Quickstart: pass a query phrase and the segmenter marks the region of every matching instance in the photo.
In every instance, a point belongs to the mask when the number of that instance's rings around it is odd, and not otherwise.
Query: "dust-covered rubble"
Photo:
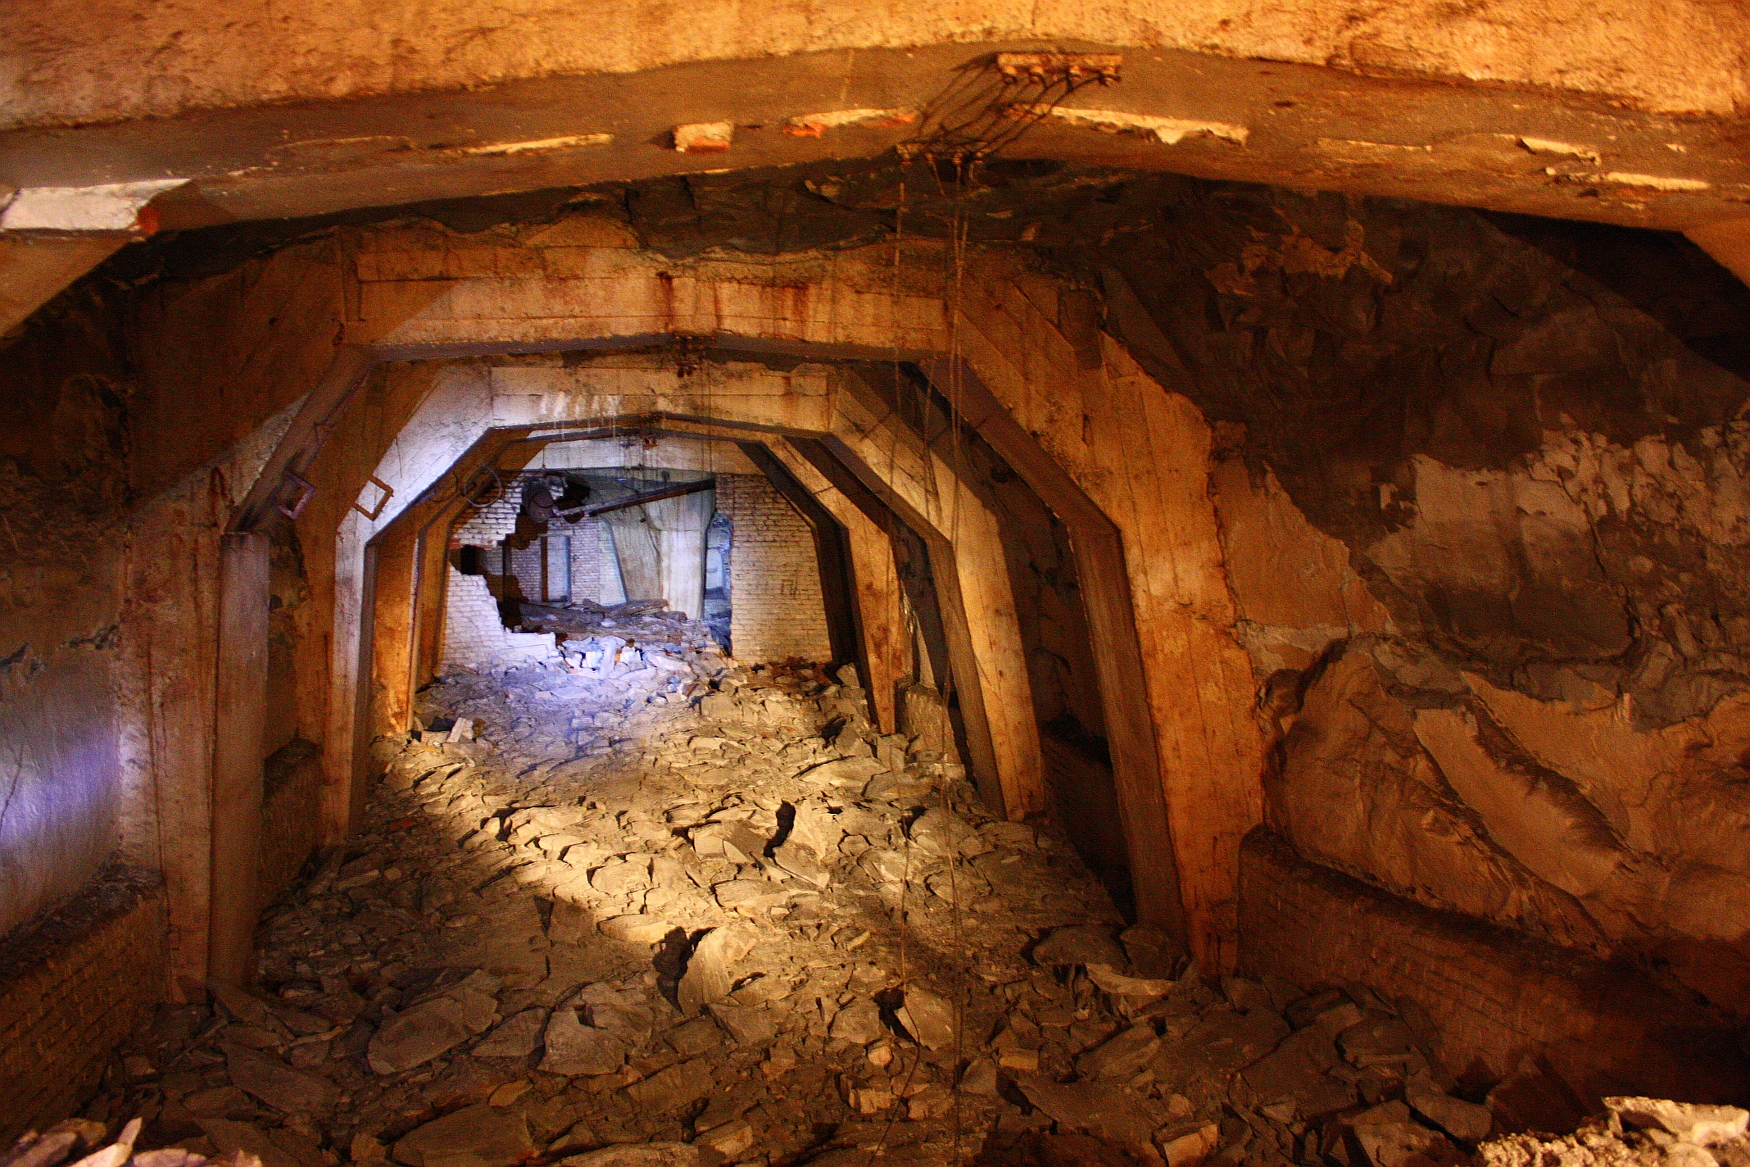
[[[209,1001],[168,1008],[133,1042],[87,1120],[144,1119],[141,1144],[204,1157],[244,1150],[269,1167],[332,1167],[343,1162],[458,1167],[864,1163],[876,1149],[891,1163],[1092,1162],[1232,1166],[1424,1167],[1466,1159],[1496,1120],[1490,1107],[1454,1095],[1418,1010],[1350,984],[1309,995],[1284,982],[1204,977],[1161,931],[1125,925],[1074,852],[1049,830],[991,818],[937,731],[910,738],[874,730],[853,668],[831,678],[815,666],[746,668],[723,656],[695,626],[677,626],[669,648],[569,641],[564,663],[450,676],[422,692],[411,738],[375,744],[384,772],[355,839],[320,856],[298,890],[263,914],[258,981],[247,990],[213,985]]]

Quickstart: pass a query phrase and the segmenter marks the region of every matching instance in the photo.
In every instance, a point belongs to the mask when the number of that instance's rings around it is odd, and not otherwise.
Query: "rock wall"
[[[1310,198],[1251,190],[1153,186],[1149,213],[1166,229],[1113,244],[1101,257],[1110,323],[1163,381],[1198,401],[1223,438],[1211,471],[1229,573],[1275,756],[1266,776],[1269,821],[1302,855],[1402,896],[1598,954],[1631,957],[1741,1016],[1750,1016],[1750,789],[1742,760],[1750,743],[1750,426],[1741,418],[1750,295],[1679,242],[1599,231],[1585,236],[1588,272],[1570,265],[1555,231],[1460,211]]]
[[[129,546],[126,518],[128,427],[126,362],[92,304],[38,321],[4,351],[8,372],[0,401],[0,934],[6,933],[81,888],[118,847],[123,805],[118,713],[112,696],[122,648],[123,597]]]

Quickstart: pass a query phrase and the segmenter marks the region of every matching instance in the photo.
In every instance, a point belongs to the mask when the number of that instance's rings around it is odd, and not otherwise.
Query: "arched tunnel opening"
[[[587,134],[554,111],[608,91],[594,72],[354,94],[0,129],[0,423],[0,1138],[0,1167],[830,1167],[878,1162],[1026,1167],[1423,1167],[1750,1162],[1749,610],[1743,585],[1750,316],[1736,158],[1718,116],[1524,85],[1217,56],[1071,51],[1026,45],[877,47],[628,67]],[[727,122],[689,104],[715,81],[748,107]],[[1197,92],[1199,117],[1151,113]]]

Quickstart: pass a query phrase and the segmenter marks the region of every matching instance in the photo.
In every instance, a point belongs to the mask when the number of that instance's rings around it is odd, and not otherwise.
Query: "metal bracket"
[[[352,502],[352,509],[357,511],[369,520],[375,521],[382,512],[390,498],[394,496],[394,491],[391,487],[374,476],[370,476],[367,481],[379,488],[382,494],[373,510],[367,510],[356,501]]]
[[[276,501],[274,506],[286,517],[295,521],[302,513],[316,493],[316,487],[288,465],[285,470],[282,482],[289,479],[298,489],[297,499],[290,505]]]

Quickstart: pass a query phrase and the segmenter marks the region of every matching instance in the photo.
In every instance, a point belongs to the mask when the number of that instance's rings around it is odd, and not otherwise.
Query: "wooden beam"
[[[412,674],[418,539],[418,530],[404,529],[375,542],[374,590],[371,599],[373,629],[369,681],[371,712],[369,737],[404,735],[411,726],[413,682]]]
[[[340,416],[376,362],[375,354],[361,346],[340,346],[326,371],[312,389],[233,517],[232,530],[254,530],[278,507],[294,518],[301,512],[314,488],[308,484],[308,471],[338,423]]]
[[[211,883],[207,973],[211,979],[234,985],[247,984],[253,972],[254,933],[261,905],[257,902],[256,875],[260,854],[265,726],[269,595],[269,540],[264,533],[224,535],[220,550],[218,633],[211,809]]]

